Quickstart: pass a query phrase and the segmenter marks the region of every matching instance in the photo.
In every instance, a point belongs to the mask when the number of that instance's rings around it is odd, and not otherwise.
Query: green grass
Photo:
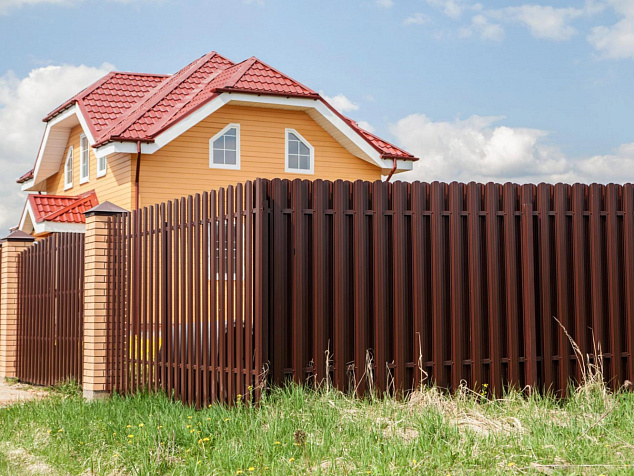
[[[72,385],[41,400],[0,409],[0,474],[229,474],[534,474],[634,474],[634,394],[625,392],[610,396],[596,389],[576,393],[566,401],[514,393],[494,402],[467,392],[447,397],[432,389],[416,393],[410,400],[357,400],[335,392],[311,392],[297,386],[275,390],[257,407],[240,405],[230,408],[218,404],[200,411],[180,405],[161,395],[141,395],[90,402],[84,401]]]

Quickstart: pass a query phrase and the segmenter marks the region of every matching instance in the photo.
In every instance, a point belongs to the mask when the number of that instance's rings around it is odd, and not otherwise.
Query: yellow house
[[[83,211],[95,203],[108,201],[129,210],[192,194],[258,178],[375,180],[411,169],[416,157],[360,128],[357,123],[339,113],[316,92],[253,57],[237,64],[212,51],[173,75],[112,72],[64,103],[45,118],[46,128],[34,168],[18,180],[24,191],[34,192],[27,200],[19,225],[20,230],[37,235],[53,232],[83,230]]]

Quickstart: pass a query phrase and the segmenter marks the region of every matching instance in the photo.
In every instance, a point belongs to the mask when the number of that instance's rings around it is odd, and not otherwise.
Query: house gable
[[[329,180],[344,179],[381,180],[381,169],[354,156],[317,123],[304,110],[278,109],[228,104],[203,119],[160,149],[151,154],[143,154],[141,160],[140,183],[141,204],[146,205],[160,202],[183,195],[212,189],[257,178],[320,178]],[[240,124],[240,170],[209,168],[210,152],[209,140],[229,124]],[[296,130],[314,147],[314,174],[290,173],[285,172],[285,132],[287,128]]]

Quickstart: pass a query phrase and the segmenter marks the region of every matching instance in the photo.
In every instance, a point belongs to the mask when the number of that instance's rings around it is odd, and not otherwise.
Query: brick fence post
[[[111,264],[109,241],[108,219],[127,211],[109,202],[105,202],[86,212],[84,298],[83,383],[83,394],[86,399],[93,399],[107,396],[111,389],[111,377],[108,373],[107,359],[108,355],[108,328],[109,318],[107,309],[109,296],[108,287],[108,275]]]
[[[18,257],[20,253],[32,245],[34,241],[34,237],[18,230],[8,235],[3,241],[2,245],[0,270],[1,276],[0,305],[0,378],[12,378],[17,376],[17,350],[18,286],[19,277],[18,268]]]

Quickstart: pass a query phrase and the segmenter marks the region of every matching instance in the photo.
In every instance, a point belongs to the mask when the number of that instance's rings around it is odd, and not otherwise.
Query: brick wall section
[[[126,211],[106,202],[86,212],[84,304],[84,328],[83,393],[85,398],[92,399],[107,395],[111,389],[111,377],[108,373],[107,361],[108,357],[107,338],[109,319],[108,312],[108,265],[109,261],[108,222],[109,217]]]
[[[0,271],[2,273],[0,295],[0,378],[12,378],[17,376],[17,326],[18,304],[18,255],[33,244],[33,238],[21,232],[14,232],[6,238],[2,245]]]

